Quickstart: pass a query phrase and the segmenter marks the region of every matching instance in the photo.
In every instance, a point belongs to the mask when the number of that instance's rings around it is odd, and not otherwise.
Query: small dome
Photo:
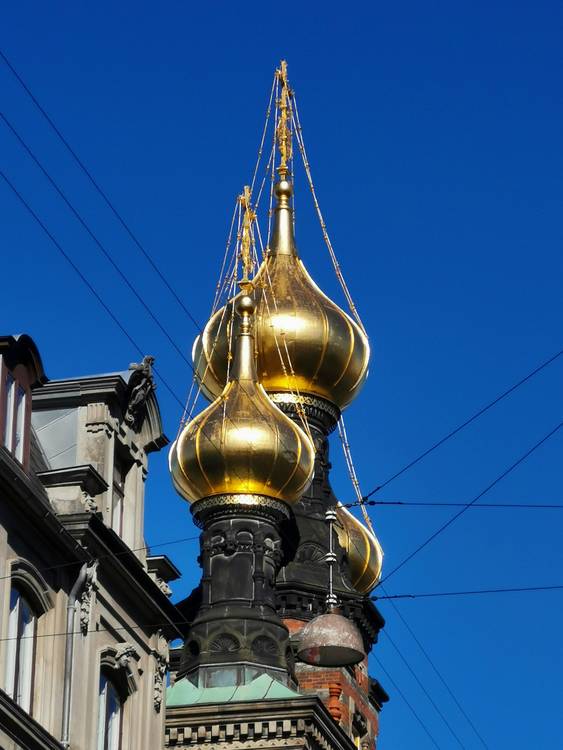
[[[357,323],[325,295],[317,286],[298,257],[294,243],[292,211],[289,202],[293,186],[284,179],[276,185],[277,202],[271,247],[254,280],[254,297],[256,305],[257,376],[268,393],[305,393],[323,398],[342,409],[357,396],[367,376],[370,351],[368,339]],[[232,301],[211,317],[202,334],[196,339],[193,352],[194,365],[204,392],[208,398],[215,398],[224,386],[226,378],[232,311]],[[235,319],[235,334],[240,325]],[[286,346],[291,365],[287,360]]]
[[[381,575],[383,559],[383,551],[379,542],[375,536],[365,525],[342,506],[337,506],[336,510],[338,522],[334,527],[340,544],[346,552],[351,585],[358,593],[367,594],[375,587]]]
[[[169,456],[170,469],[176,489],[189,502],[220,494],[266,495],[290,503],[297,502],[312,480],[314,460],[314,446],[304,432],[272,403],[256,378],[254,347],[251,325],[254,301],[244,294],[237,303],[240,322],[233,364],[229,381],[218,398],[185,427],[171,448]]]

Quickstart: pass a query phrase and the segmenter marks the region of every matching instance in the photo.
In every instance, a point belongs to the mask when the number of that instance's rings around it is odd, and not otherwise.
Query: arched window
[[[17,587],[12,586],[10,598],[10,608],[8,624],[7,658],[6,663],[6,692],[27,712],[32,713],[32,700],[37,622],[37,614],[30,602]]]
[[[106,670],[102,670],[100,676],[98,706],[98,723],[97,750],[120,750],[121,746],[122,722],[122,700],[121,695],[116,685],[108,674]]]

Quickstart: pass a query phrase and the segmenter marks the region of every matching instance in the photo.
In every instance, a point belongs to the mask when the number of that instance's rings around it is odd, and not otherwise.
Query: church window
[[[28,601],[17,588],[12,586],[10,600],[10,610],[8,622],[8,631],[6,669],[6,692],[26,711],[31,713],[34,670],[34,663],[37,623],[37,615]]]
[[[104,670],[100,675],[98,706],[99,706],[98,721],[97,750],[120,750],[121,746],[122,710],[122,701],[119,693],[115,685]]]

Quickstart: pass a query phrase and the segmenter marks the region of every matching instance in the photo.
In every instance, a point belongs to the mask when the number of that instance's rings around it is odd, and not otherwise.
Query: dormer
[[[31,424],[31,390],[46,380],[40,355],[34,342],[28,335],[0,336],[0,444],[27,472],[30,462]]]
[[[137,550],[144,547],[144,487],[148,469],[148,454],[165,446],[168,442],[163,432],[152,372],[153,357],[145,357],[141,364],[133,363],[127,371],[59,380],[51,380],[33,394],[32,423],[45,460],[45,470],[37,474],[46,488],[52,505],[58,514],[97,513],[130,548]]]

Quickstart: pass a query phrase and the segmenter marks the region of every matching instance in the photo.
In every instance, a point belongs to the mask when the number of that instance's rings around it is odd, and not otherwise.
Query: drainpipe
[[[65,748],[69,748],[70,714],[72,675],[74,640],[74,632],[75,606],[78,594],[86,580],[88,563],[84,563],[81,568],[78,577],[71,590],[67,604],[66,631],[65,662],[64,675],[63,698],[62,737],[61,743]]]

